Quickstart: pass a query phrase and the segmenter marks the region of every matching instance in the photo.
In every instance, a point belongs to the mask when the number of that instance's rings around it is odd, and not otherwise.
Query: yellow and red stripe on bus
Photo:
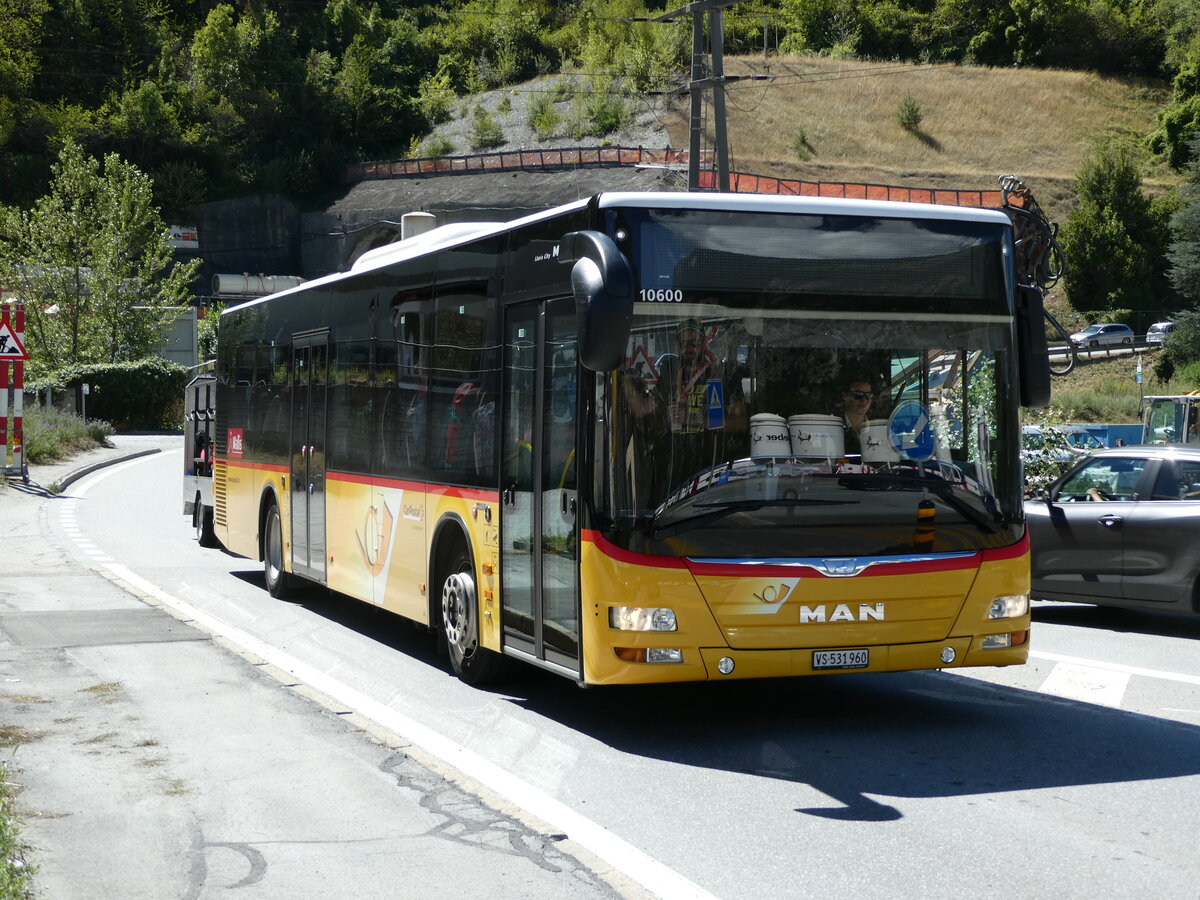
[[[498,493],[330,471],[325,475],[324,544],[326,583],[331,590],[371,603],[424,624],[430,624],[427,564],[439,522],[454,520],[465,530],[475,564],[480,611],[480,642],[489,649],[500,650],[498,579]],[[268,491],[278,499],[283,527],[285,567],[291,572],[291,497],[288,466],[233,459],[217,460],[223,474],[227,526],[219,534],[229,551],[254,559],[259,558],[259,509]]]

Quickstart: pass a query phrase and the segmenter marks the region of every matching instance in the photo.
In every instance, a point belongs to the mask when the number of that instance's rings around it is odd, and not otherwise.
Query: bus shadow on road
[[[307,610],[323,619],[349,629],[417,660],[435,667],[446,667],[446,656],[438,653],[436,639],[430,630],[409,620],[362,601],[331,591],[321,585],[302,581],[282,602],[289,603]],[[266,586],[262,570],[230,571],[232,576],[265,592]]]
[[[679,764],[807,784],[838,804],[797,808],[797,813],[837,820],[886,821],[904,818],[901,807],[877,801],[872,796],[930,799],[1179,778],[1200,775],[1200,727],[935,671],[711,684],[658,685],[587,692],[585,703],[571,687],[530,683],[521,704],[626,753]]]
[[[920,799],[980,796],[1003,792],[1149,781],[1200,775],[1200,727],[996,684],[941,671],[591,688],[583,691],[568,680],[522,665],[511,680],[495,686],[488,692],[621,751],[656,760],[807,785],[832,799],[835,805],[799,807],[795,812],[835,820],[882,822],[905,818],[900,806],[878,801],[873,796]],[[299,591],[289,601],[436,669],[449,668],[430,631],[396,616],[314,585]],[[1109,628],[1124,610],[1066,607],[1050,614],[1097,615]],[[249,584],[265,588],[260,570],[231,573]],[[1155,615],[1156,620],[1183,618]]]

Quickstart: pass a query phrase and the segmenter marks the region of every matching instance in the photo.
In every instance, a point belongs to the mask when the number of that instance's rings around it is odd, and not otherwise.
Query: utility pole
[[[702,118],[703,91],[713,91],[712,104],[717,175],[716,188],[720,191],[729,191],[729,162],[724,87],[727,80],[723,68],[723,11],[742,0],[697,0],[683,7],[650,19],[650,21],[666,22],[688,15],[692,16],[692,30],[693,40],[690,79],[687,89],[690,94],[690,124],[688,191],[696,191],[700,189],[699,178],[703,123]],[[704,20],[705,12],[708,16],[708,30],[711,48],[711,72],[705,77]]]

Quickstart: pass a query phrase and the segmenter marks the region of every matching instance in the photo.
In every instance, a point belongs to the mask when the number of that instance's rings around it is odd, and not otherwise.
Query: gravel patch
[[[433,147],[439,141],[449,142],[452,149],[430,155],[444,156],[529,149],[555,149],[569,147],[621,146],[660,149],[671,146],[666,123],[671,114],[663,98],[620,94],[627,114],[622,128],[605,135],[571,136],[572,124],[580,122],[584,116],[582,108],[588,97],[585,81],[570,75],[550,75],[516,86],[502,88],[459,99],[454,106],[454,118],[437,126],[423,142],[423,148]],[[477,109],[483,109],[499,128],[503,138],[501,143],[487,147],[472,147]],[[531,107],[548,96],[558,120],[558,127],[541,139],[531,123]]]

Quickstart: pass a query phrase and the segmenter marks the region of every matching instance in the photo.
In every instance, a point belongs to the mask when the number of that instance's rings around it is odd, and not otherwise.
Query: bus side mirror
[[[1051,391],[1049,353],[1045,333],[1043,300],[1041,292],[1037,287],[1024,285],[1017,288],[1016,331],[1021,406],[1029,408],[1043,408],[1051,401]]]
[[[585,368],[598,372],[611,372],[622,365],[631,329],[634,299],[634,276],[629,262],[610,238],[599,232],[588,230],[566,234],[560,243],[559,262],[573,262],[570,278],[575,300],[577,320],[579,359]]]

